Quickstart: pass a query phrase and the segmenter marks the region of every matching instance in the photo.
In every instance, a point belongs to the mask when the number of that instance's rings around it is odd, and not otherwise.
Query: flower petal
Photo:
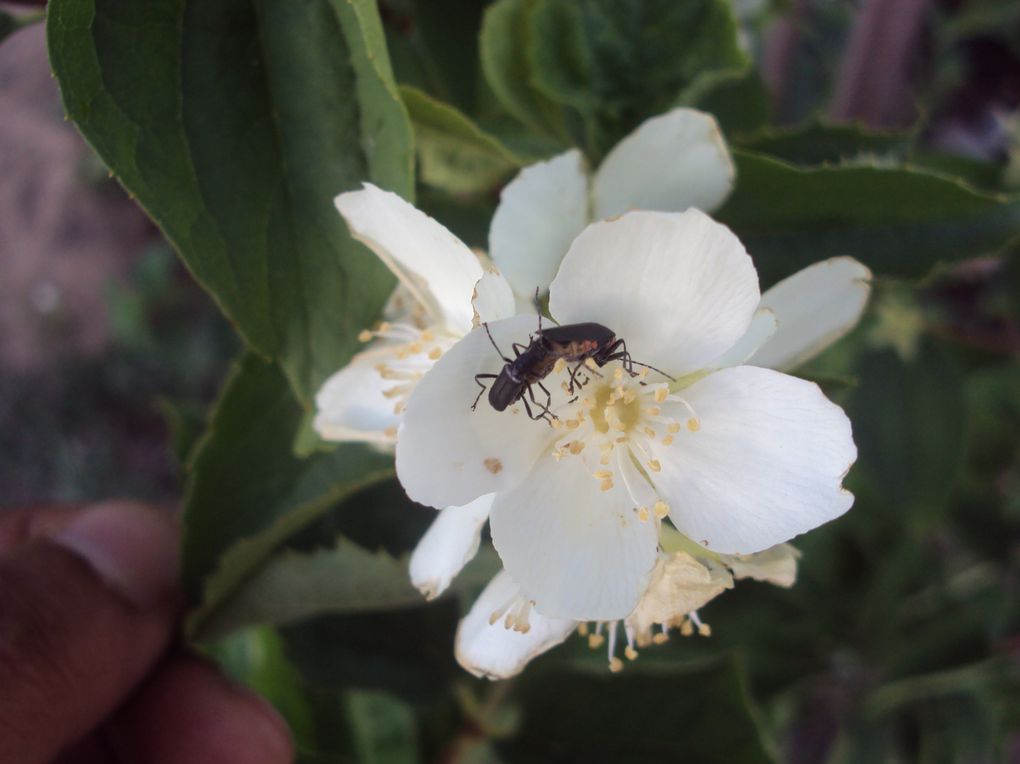
[[[773,584],[787,589],[795,583],[800,552],[790,544],[782,544],[752,555],[721,555],[721,562],[731,569],[736,579],[748,578]]]
[[[452,506],[441,510],[412,553],[409,563],[409,571],[412,584],[429,600],[436,598],[448,588],[452,580],[475,555],[479,547],[482,528],[488,518],[493,498],[493,494],[487,494],[464,506]]]
[[[735,170],[723,137],[717,123],[711,115],[690,108],[678,108],[646,121],[613,148],[597,170],[593,182],[594,219],[601,219],[621,214],[632,209],[680,211],[693,207],[706,211],[715,210],[728,195],[733,186]]]
[[[708,365],[706,369],[716,370],[744,364],[762,345],[766,343],[776,330],[777,326],[775,315],[770,308],[759,308],[754,314],[748,328],[742,337],[728,350]]]
[[[383,395],[383,390],[393,384],[383,379],[375,367],[392,355],[384,345],[377,345],[354,356],[348,365],[328,378],[315,396],[316,412],[312,425],[323,439],[331,441],[350,441],[394,444],[400,417],[394,411],[394,402]]]
[[[457,335],[464,334],[471,329],[472,310],[470,302],[474,287],[482,275],[482,268],[472,251],[444,227],[395,194],[365,182],[362,190],[343,193],[335,197],[335,205],[347,223],[353,237],[368,246],[416,296],[435,321]]]
[[[569,245],[589,221],[588,180],[581,153],[575,149],[542,162],[526,167],[502,190],[500,203],[491,222],[489,237],[490,255],[518,295],[524,300],[532,300],[537,287],[543,294],[547,290]]]
[[[657,555],[657,524],[653,521],[640,521],[629,497],[620,485],[604,491],[579,457],[558,461],[546,454],[536,464],[530,475],[515,487],[496,496],[489,521],[493,542],[508,572],[520,586],[523,597],[535,602],[535,609],[547,617],[581,620],[612,620],[625,617],[635,606],[645,588]]]
[[[778,325],[775,334],[748,360],[748,364],[781,370],[791,369],[808,360],[850,331],[859,321],[870,294],[871,271],[851,257],[835,257],[809,266],[775,285],[763,295],[761,305],[775,311]]]
[[[474,604],[466,617],[460,622],[455,639],[455,656],[460,665],[475,676],[492,679],[504,679],[518,674],[530,660],[564,641],[578,625],[568,619],[551,619],[534,612],[529,615],[530,629],[525,633],[506,628],[501,619],[490,625],[490,617],[517,596],[519,589],[508,573],[502,571],[494,577]]]
[[[550,312],[562,324],[592,321],[601,323],[623,338],[634,359],[657,367],[676,377],[701,369],[730,348],[745,334],[760,300],[756,270],[742,245],[730,230],[694,208],[682,213],[630,212],[617,219],[591,225],[573,242],[550,289]]]
[[[843,478],[857,457],[849,421],[841,408],[826,399],[817,385],[771,370],[743,366],[714,372],[681,392],[697,415],[700,426],[696,431],[681,430],[670,447],[651,440],[650,446],[662,469],[653,479],[670,506],[670,516],[679,531],[712,551],[729,554],[750,554],[774,546],[844,514],[852,504],[854,496],[840,486]],[[664,413],[682,420],[690,414],[680,403],[667,402]]]
[[[471,332],[445,353],[418,383],[408,402],[398,435],[396,462],[398,477],[411,499],[423,504],[439,508],[466,504],[482,495],[510,487],[528,473],[535,459],[556,435],[546,422],[530,420],[520,402],[499,413],[492,408],[475,378],[478,373],[498,374],[504,364],[483,327]],[[519,316],[487,325],[503,354],[511,352],[512,342],[528,342],[528,335],[537,329],[536,316]],[[477,408],[472,412],[472,404],[477,398]],[[493,379],[485,380],[490,388]]]
[[[497,270],[487,270],[475,286],[472,300],[473,312],[473,324],[475,328],[485,322],[491,322],[511,317],[516,315],[515,302],[515,296],[509,284]]]

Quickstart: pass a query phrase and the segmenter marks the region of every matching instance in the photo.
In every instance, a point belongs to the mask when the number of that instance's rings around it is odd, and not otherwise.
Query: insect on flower
[[[596,369],[612,361],[619,361],[631,376],[637,376],[633,369],[634,365],[646,367],[673,379],[655,368],[633,360],[622,338],[618,338],[612,330],[600,324],[591,322],[571,324],[543,330],[539,314],[539,328],[527,346],[515,342],[512,346],[516,357],[512,360],[502,353],[492,336],[487,323],[483,324],[492,344],[505,363],[499,374],[482,373],[475,375],[475,381],[482,388],[471,407],[474,411],[482,394],[488,389],[488,401],[495,411],[502,411],[519,400],[523,402],[529,417],[534,420],[556,418],[550,409],[552,396],[542,381],[559,366],[575,363],[564,391],[572,395],[582,366],[596,373]],[[545,403],[540,403],[535,396],[532,385],[539,387],[546,396]],[[542,411],[537,416],[529,405],[529,400]],[[483,383],[483,379],[495,380],[489,388]]]

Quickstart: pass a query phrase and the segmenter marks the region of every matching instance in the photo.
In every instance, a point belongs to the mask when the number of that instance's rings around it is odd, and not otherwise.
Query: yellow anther
[[[399,385],[382,391],[383,396],[388,399],[392,399],[397,397],[401,395],[404,391],[403,387]]]
[[[647,466],[654,472],[661,472],[661,465],[659,461],[655,459],[652,459],[647,462]]]
[[[567,381],[562,381],[560,386],[563,391],[564,392],[569,394],[571,391]]]
[[[552,455],[557,462],[559,462],[565,454],[562,449],[557,449],[552,451]]]
[[[391,438],[395,438],[397,434],[397,426],[390,426],[384,429],[384,435]]]
[[[660,520],[664,518],[668,515],[668,507],[666,503],[660,500],[656,502],[653,506],[653,510],[656,517]]]
[[[627,659],[631,661],[635,660],[638,656],[638,652],[631,646],[627,645],[625,649],[624,653]]]
[[[665,401],[668,395],[668,389],[665,387],[661,387],[655,390],[654,397],[656,402],[661,403]]]
[[[412,355],[420,354],[423,350],[423,345],[419,342],[414,342],[407,345],[408,352]]]
[[[650,406],[645,409],[645,413],[650,416],[658,416],[661,412],[661,408],[657,406]]]
[[[594,477],[601,480],[612,477],[612,472],[605,470],[598,470],[593,473]]]
[[[668,641],[669,638],[667,633],[663,632],[658,632],[653,635],[652,640],[653,644],[659,645],[663,644]]]
[[[615,656],[611,658],[609,664],[609,668],[610,672],[614,673],[618,673],[623,670],[624,665],[622,660]]]
[[[385,333],[390,331],[392,327],[391,323],[385,322],[381,322],[378,326],[377,333]]]
[[[428,354],[428,358],[432,360],[438,360],[441,356],[443,352],[441,348],[437,346],[432,349]]]
[[[687,637],[692,635],[694,631],[693,625],[690,620],[684,620],[680,628],[681,635]]]
[[[591,649],[597,649],[603,644],[605,639],[604,635],[595,633],[588,635],[588,647]]]
[[[600,486],[600,490],[604,492],[611,490],[614,486],[614,482],[608,478],[601,481]]]
[[[698,626],[698,632],[700,636],[705,637],[710,637],[712,632],[710,625],[706,623],[703,623]]]
[[[421,341],[426,342],[430,342],[435,339],[434,334],[428,329],[424,329],[426,330],[422,330],[419,336]]]
[[[641,522],[647,522],[649,519],[649,511],[647,507],[642,506],[638,508],[638,517]]]
[[[614,376],[614,380],[618,381],[622,380],[623,376],[623,370],[621,367],[617,367],[614,371],[613,378]]]
[[[563,422],[559,419],[552,419],[551,425],[553,429],[561,429],[563,426]]]
[[[595,406],[595,402],[593,399],[585,397],[587,398],[582,399],[581,403],[582,407],[586,410],[592,410]]]
[[[700,423],[697,419],[691,418],[687,420],[687,428],[692,432],[697,432],[700,428]]]
[[[575,429],[580,426],[581,422],[576,419],[566,419],[565,423],[568,429]]]
[[[679,432],[681,428],[680,424],[676,422],[670,422],[667,426],[667,432],[671,434],[675,434]]]
[[[623,444],[629,442],[629,438],[626,436],[620,436],[615,439],[615,443],[619,444]]]
[[[365,329],[358,333],[358,340],[363,343],[370,341],[373,337],[373,333],[367,329]]]
[[[608,452],[614,450],[614,443],[610,441],[603,441],[600,445],[600,450],[604,452]]]
[[[642,431],[650,438],[654,438],[658,435],[652,427],[645,426]]]
[[[578,624],[577,631],[580,636],[584,637],[588,635],[588,626],[587,622],[582,622]]]
[[[576,455],[580,454],[585,447],[587,443],[578,440],[570,443],[569,449],[571,454]]]
[[[638,373],[638,378],[643,381],[649,374],[651,370],[646,367],[641,369]]]
[[[566,359],[562,358],[558,358],[554,365],[553,369],[553,373],[558,374],[562,373],[566,368]]]
[[[611,455],[607,452],[602,455],[599,460],[600,464],[604,465],[608,465],[611,460]]]
[[[406,408],[406,402],[400,401],[394,405],[393,410],[394,415],[401,415]]]
[[[590,357],[585,359],[584,364],[586,367],[593,371],[597,371],[598,367],[595,361]]]
[[[636,400],[637,394],[632,390],[628,389],[623,396],[623,401],[625,404],[629,404]]]
[[[663,445],[669,445],[673,443],[674,439],[672,435],[667,435],[662,438],[662,441],[661,441]]]
[[[488,621],[490,626],[495,624],[503,614],[498,610],[490,614]]]

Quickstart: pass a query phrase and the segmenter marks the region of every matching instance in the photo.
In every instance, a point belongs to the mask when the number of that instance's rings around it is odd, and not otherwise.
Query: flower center
[[[646,369],[632,376],[620,362],[600,368],[589,366],[572,375],[561,366],[557,369],[566,401],[554,407],[557,417],[551,425],[562,433],[553,446],[552,455],[557,461],[571,457],[580,458],[591,477],[598,480],[602,491],[623,490],[640,520],[647,521],[653,514],[659,521],[670,511],[654,486],[654,475],[661,471],[664,448],[673,446],[677,435],[684,430],[692,434],[700,430],[700,421],[690,405],[681,397],[671,392],[667,382],[649,382],[650,371]]]

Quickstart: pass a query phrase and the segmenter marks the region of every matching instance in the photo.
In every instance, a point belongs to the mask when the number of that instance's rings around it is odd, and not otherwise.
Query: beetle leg
[[[471,407],[472,412],[476,409],[478,403],[483,393],[488,389],[486,385],[479,380],[484,379],[494,379],[499,376],[495,374],[484,374],[480,373],[475,375],[474,379],[481,389]]]
[[[536,383],[539,388],[545,393],[546,397],[546,402],[544,406],[546,413],[550,415],[553,419],[557,418],[556,415],[551,413],[550,407],[552,402],[552,398],[551,393],[544,385],[541,381]]]
[[[541,420],[545,420],[551,423],[556,416],[549,410],[548,406],[544,406],[535,398],[534,391],[530,383],[526,388],[531,402],[542,409],[542,413],[536,416],[528,403],[528,399],[522,397],[521,399],[530,418],[536,421]],[[536,382],[545,392],[549,393],[540,382]],[[551,403],[551,393],[549,399]]]

